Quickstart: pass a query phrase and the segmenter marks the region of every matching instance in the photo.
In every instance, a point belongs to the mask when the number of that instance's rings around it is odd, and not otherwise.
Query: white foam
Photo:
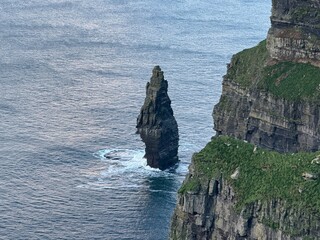
[[[119,184],[115,185],[113,183],[109,183],[105,181],[102,182],[98,181],[96,182],[89,182],[85,184],[78,185],[77,188],[92,189],[96,190],[107,189],[117,190],[126,189],[131,188],[129,189],[141,188],[141,185],[137,184],[127,184],[127,183],[120,185]]]
[[[147,165],[147,161],[144,157],[144,150],[120,149],[103,149],[94,154],[95,156],[100,158],[102,162],[106,163],[108,167],[100,173],[104,177],[121,176],[127,174],[133,177],[136,175],[150,176],[155,177],[171,176],[176,174],[180,175],[186,173],[188,169],[188,164],[179,163],[175,171],[170,170],[162,171],[160,169],[152,168]]]
[[[147,165],[147,161],[144,157],[144,150],[138,149],[134,150],[130,149],[120,149],[115,148],[111,149],[102,149],[93,154],[97,158],[101,160],[99,165],[85,171],[83,171],[87,176],[89,180],[88,183],[77,186],[80,188],[101,189],[141,188],[147,187],[144,183],[149,177],[155,178],[160,177],[172,178],[184,176],[188,170],[188,164],[184,162],[180,162],[176,168],[170,169],[163,171],[151,167]]]
[[[176,173],[180,175],[184,175],[187,174],[189,165],[189,163],[180,162],[178,165],[178,166],[175,171]]]
[[[108,165],[108,168],[100,173],[104,177],[126,174],[147,174],[151,172],[162,172],[158,169],[155,169],[147,166],[147,162],[145,158],[143,158],[144,154],[144,150],[121,149],[103,149],[94,154],[94,156],[99,157],[102,161]]]

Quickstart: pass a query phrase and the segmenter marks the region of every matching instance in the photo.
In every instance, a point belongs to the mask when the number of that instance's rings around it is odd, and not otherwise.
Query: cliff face
[[[280,98],[276,98],[268,92],[244,89],[236,83],[226,78],[223,82],[223,90],[222,97],[219,103],[215,106],[213,115],[215,124],[214,128],[219,135],[226,135],[245,140],[268,149],[273,149],[282,152],[313,151],[319,150],[320,144],[320,105],[314,102],[300,101],[294,102]]]
[[[229,66],[228,71],[223,81],[223,89],[221,99],[214,109],[213,115],[214,121],[214,128],[218,135],[226,135],[235,137],[265,148],[282,152],[313,151],[319,150],[320,146],[320,106],[319,99],[320,69],[307,64],[293,64],[289,66],[284,65],[289,63],[269,65],[271,60],[263,42],[260,45],[252,49],[244,51],[234,56]],[[246,64],[253,66],[256,60],[261,67],[256,69],[250,74],[243,75],[241,71],[247,71],[248,67]],[[258,57],[247,57],[254,54],[258,54]],[[241,82],[241,77],[245,78],[247,82]],[[310,89],[303,93],[304,89]],[[311,72],[315,74],[308,75]]]
[[[221,179],[211,179],[207,184],[206,188],[202,189],[198,192],[188,192],[179,196],[178,205],[176,209],[172,220],[171,239],[178,239],[203,240],[207,239],[218,240],[230,239],[231,240],[249,239],[268,240],[274,239],[281,240],[287,240],[292,239],[301,240],[308,236],[311,239],[320,239],[320,231],[319,218],[312,215],[305,214],[303,210],[298,210],[286,207],[286,203],[281,201],[280,199],[253,203],[245,207],[239,212],[235,211],[236,198],[233,190],[227,182]],[[300,235],[295,237],[290,235],[290,231]],[[190,174],[188,178],[193,177]],[[312,221],[314,225],[310,226]]]
[[[320,0],[272,0],[273,6],[272,11],[271,22],[272,26],[268,33],[267,44],[271,57],[280,60],[284,60],[302,62],[308,62],[320,67]]]
[[[211,239],[215,240],[234,239],[250,239],[267,240],[274,239],[281,240],[294,239],[301,240],[308,236],[311,239],[320,239],[320,229],[319,218],[315,216],[306,214],[303,210],[299,209],[288,208],[285,203],[279,199],[261,202],[256,202],[248,205],[239,212],[235,211],[236,199],[234,191],[227,182],[221,179],[212,179],[202,188],[197,192],[187,192],[179,196],[178,205],[176,209],[172,220],[171,239]],[[292,232],[301,236],[293,236],[289,234]],[[193,178],[193,174],[188,174],[187,178]]]
[[[294,239],[301,240],[320,239],[320,151],[320,131],[320,0],[273,0],[271,21],[272,25],[266,41],[262,41],[258,46],[238,53],[233,56],[223,80],[223,88],[221,97],[213,112],[214,125],[217,135],[201,152],[194,155],[188,174],[179,192],[178,203],[172,219],[170,239],[215,239],[267,239]]]
[[[268,65],[279,65],[279,62],[290,61],[290,62],[309,63],[316,66],[320,66],[320,0],[273,0],[272,9],[271,24],[266,43],[267,50],[248,54],[256,54],[260,67],[252,70],[253,74],[244,77],[250,83],[246,85],[237,80],[241,74],[241,70],[250,68],[241,62],[248,61],[253,65],[256,60],[235,55],[229,66],[228,72],[223,81],[223,92],[219,104],[215,106],[214,115],[215,130],[219,134],[233,136],[240,139],[246,140],[260,146],[282,152],[313,151],[318,150],[320,145],[319,134],[319,95],[313,91],[307,93],[303,96],[299,96],[303,90],[308,88],[309,82],[314,82],[313,88],[319,92],[320,77],[318,69],[309,70],[318,73],[306,78],[306,74],[293,73],[293,67],[280,70],[286,67],[282,65],[275,69],[268,69]],[[277,91],[290,92],[298,97],[279,96],[270,90],[268,86],[261,89],[261,85],[270,84],[270,75]],[[301,69],[307,69],[306,65],[301,65]],[[291,89],[290,84],[297,86]],[[289,89],[284,89],[286,84]]]
[[[154,168],[158,168],[162,170],[172,166],[178,162],[178,143],[179,139],[177,122],[174,117],[170,99],[167,93],[168,87],[168,83],[164,78],[163,72],[159,66],[155,66],[152,73],[152,76],[146,87],[146,96],[145,101],[140,111],[140,113],[137,119],[137,130],[146,146],[145,151],[145,158],[147,158],[147,164]]]

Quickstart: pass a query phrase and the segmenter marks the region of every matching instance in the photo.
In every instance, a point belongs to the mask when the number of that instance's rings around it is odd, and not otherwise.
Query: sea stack
[[[145,151],[145,157],[149,166],[153,168],[157,168],[164,170],[174,165],[178,162],[178,143],[179,139],[178,130],[178,126],[171,107],[171,101],[167,93],[168,87],[168,83],[164,78],[163,72],[159,66],[155,66],[152,72],[152,76],[146,87],[146,97],[137,120],[137,130],[146,146]]]

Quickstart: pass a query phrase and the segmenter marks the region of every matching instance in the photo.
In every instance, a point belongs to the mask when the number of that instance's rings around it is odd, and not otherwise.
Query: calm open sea
[[[271,0],[160,0],[68,0],[0,0],[0,239],[119,239],[156,240],[167,239],[171,217],[176,201],[176,193],[186,173],[193,152],[198,151],[208,142],[213,134],[211,112],[221,93],[221,81],[232,54],[256,44],[267,36],[271,4]],[[145,85],[150,78],[153,65],[160,65],[169,83],[169,94],[179,127],[180,134],[179,165],[176,170],[162,172],[148,168],[143,157],[144,147],[135,131],[136,119],[145,97]],[[106,153],[112,155],[113,159],[103,158]]]

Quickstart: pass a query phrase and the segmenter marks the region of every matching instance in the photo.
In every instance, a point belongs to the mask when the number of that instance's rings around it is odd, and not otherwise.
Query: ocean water
[[[0,196],[0,239],[142,239],[159,240],[168,238],[170,221],[176,201],[178,189],[187,171],[192,154],[202,148],[214,134],[211,113],[220,96],[222,76],[226,73],[226,65],[233,54],[245,48],[253,46],[266,37],[271,6],[271,0],[218,0],[210,1],[188,0],[135,0],[0,0]],[[174,170],[161,171],[147,167],[143,158],[144,147],[135,131],[136,119],[145,97],[145,85],[150,78],[153,65],[160,65],[169,83],[169,94],[180,131],[179,165]]]

